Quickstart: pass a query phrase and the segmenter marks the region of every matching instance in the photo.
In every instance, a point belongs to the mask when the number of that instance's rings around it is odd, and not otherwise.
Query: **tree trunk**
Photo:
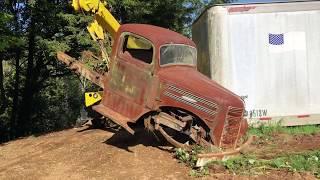
[[[5,110],[7,106],[7,100],[5,94],[4,84],[2,83],[4,83],[3,68],[3,61],[1,57],[0,58],[1,58],[0,63],[0,114],[4,113]]]
[[[15,78],[13,95],[12,110],[10,120],[10,137],[11,139],[15,139],[16,135],[17,122],[17,117],[19,101],[19,93],[20,75],[20,62],[21,50],[19,49],[16,50],[15,65]]]
[[[24,88],[21,103],[20,113],[19,114],[17,124],[17,136],[24,136],[30,133],[31,129],[30,125],[31,123],[31,119],[34,91],[33,93],[34,79],[33,71],[34,67],[35,39],[35,21],[33,17],[31,17],[30,28],[29,27],[28,48],[27,67],[26,74],[26,78],[24,84]]]

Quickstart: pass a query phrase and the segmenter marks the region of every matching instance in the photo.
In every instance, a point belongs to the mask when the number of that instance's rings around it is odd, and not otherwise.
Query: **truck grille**
[[[241,127],[241,123],[243,118],[243,111],[245,111],[241,108],[231,107],[231,105],[228,109],[227,115],[225,121],[221,144],[222,146],[223,147],[228,148],[235,147],[238,139],[239,132]]]
[[[198,96],[189,91],[179,88],[173,85],[168,85],[166,90],[164,91],[163,95],[164,95],[171,98],[188,105],[200,111],[204,112],[213,117],[214,116],[216,115],[218,110],[218,106],[215,102],[211,101],[208,100]]]

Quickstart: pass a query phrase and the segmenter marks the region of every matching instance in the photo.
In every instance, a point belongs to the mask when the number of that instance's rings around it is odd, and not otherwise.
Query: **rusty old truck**
[[[102,73],[88,69],[84,63],[73,58],[62,52],[58,52],[58,59],[70,68],[102,88],[103,92],[101,96],[97,93],[89,94],[88,98],[92,101],[87,105],[103,117],[119,125],[132,134],[136,133],[132,125],[141,122],[147,130],[160,132],[168,142],[177,147],[188,147],[191,143],[207,146],[213,145],[222,149],[231,149],[215,154],[207,154],[203,156],[222,156],[238,152],[242,146],[238,146],[248,127],[247,122],[243,117],[244,111],[244,103],[241,98],[197,71],[197,52],[195,43],[187,37],[167,29],[150,25],[140,24],[128,24],[120,25],[102,3],[98,0],[73,0],[73,9],[94,13],[94,22],[88,26],[88,30],[93,39],[99,41],[104,40],[104,31],[108,31],[113,39],[112,51],[110,56],[101,48],[103,58],[109,56],[107,72]]]
[[[172,130],[186,136],[196,143],[204,146],[211,144],[225,148],[235,147],[238,141],[244,134],[247,128],[247,121],[243,118],[244,104],[240,97],[231,92],[197,71],[197,54],[196,47],[193,41],[175,32],[162,28],[150,25],[136,24],[127,24],[121,26],[116,35],[112,51],[110,69],[106,75],[102,75],[87,69],[80,63],[63,53],[58,54],[59,59],[84,76],[90,75],[90,80],[103,87],[103,95],[100,103],[92,107],[95,111],[117,123],[133,135],[135,131],[130,127],[130,123],[135,123],[140,120],[144,121],[145,126],[150,130],[159,130],[169,142],[176,146],[185,145],[177,139]]]

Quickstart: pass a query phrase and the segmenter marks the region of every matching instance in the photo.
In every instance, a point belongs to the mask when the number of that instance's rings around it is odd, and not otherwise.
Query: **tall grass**
[[[288,127],[282,127],[281,130],[282,132],[295,135],[296,134],[308,135],[312,135],[315,134],[320,133],[320,126],[318,125],[306,125],[304,126]]]
[[[228,170],[234,173],[239,174],[253,174],[261,172],[265,170],[278,169],[284,169],[293,172],[303,172],[307,171],[313,173],[316,177],[320,178],[320,150],[316,150],[318,151],[305,152],[298,154],[289,154],[279,157],[272,159],[267,160],[263,159],[258,159],[252,155],[244,155],[240,156],[224,161],[216,161],[212,162],[207,165],[210,169],[211,164],[218,164],[224,166]]]
[[[249,134],[255,135],[259,137],[265,137],[270,136],[277,133],[284,133],[292,135],[313,135],[319,133],[320,133],[320,125],[307,125],[303,126],[287,127],[283,127],[278,124],[276,125],[270,126],[266,126],[262,125],[259,127],[258,128],[252,127],[249,128]]]

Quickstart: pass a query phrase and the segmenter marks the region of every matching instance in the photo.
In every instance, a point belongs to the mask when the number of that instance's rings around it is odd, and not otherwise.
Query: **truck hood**
[[[240,97],[229,90],[223,87],[214,81],[197,71],[194,67],[184,66],[170,66],[161,68],[158,73],[160,81],[166,84],[167,83],[188,91],[198,96],[215,102],[220,105],[231,106],[239,108],[244,108],[244,103]]]

